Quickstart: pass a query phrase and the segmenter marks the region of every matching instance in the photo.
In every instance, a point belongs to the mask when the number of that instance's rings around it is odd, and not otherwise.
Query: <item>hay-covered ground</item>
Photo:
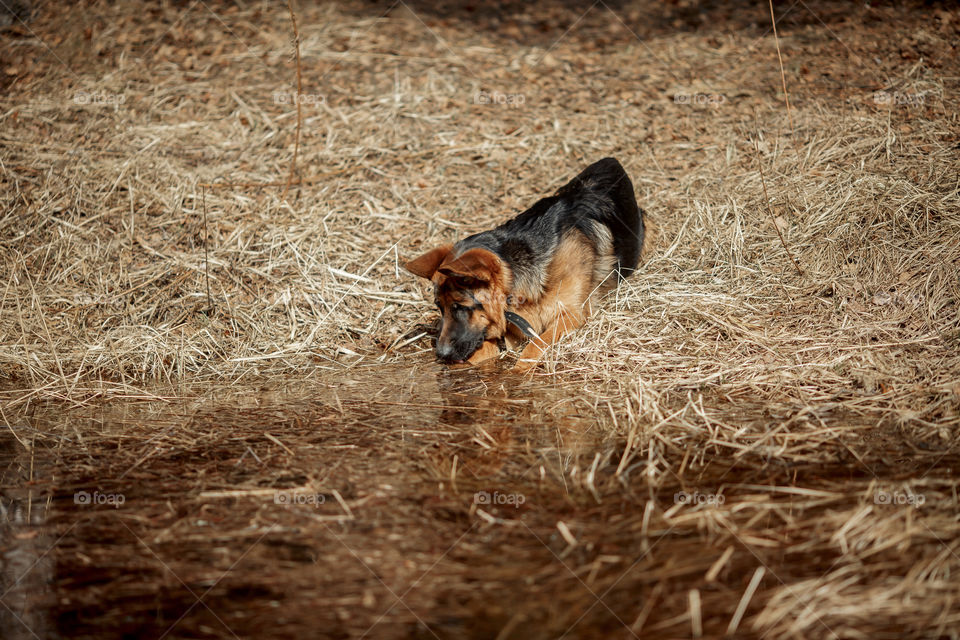
[[[217,511],[223,488],[235,481],[243,491],[311,484],[347,507],[319,528],[271,531],[287,544],[306,530],[343,556],[305,553],[324,577],[336,567],[352,577],[310,592],[318,577],[302,573],[296,612],[261,626],[187,617],[174,634],[224,636],[233,628],[298,636],[305,610],[330,624],[329,636],[359,636],[384,614],[371,636],[582,637],[723,635],[727,630],[749,637],[957,637],[960,626],[960,523],[955,481],[960,420],[960,99],[960,12],[948,3],[889,6],[801,0],[775,3],[782,71],[766,2],[297,3],[302,91],[298,99],[290,17],[284,4],[229,2],[39,4],[4,30],[0,42],[0,406],[11,456],[30,445],[59,465],[41,487],[53,493],[103,485],[133,493],[132,476],[156,509],[111,512],[165,556],[162,508],[182,467],[191,491],[176,513]],[[418,251],[500,223],[604,155],[618,157],[631,176],[650,229],[642,266],[581,330],[550,351],[545,366],[523,379],[496,369],[447,375],[429,357],[432,302],[398,263]],[[316,407],[270,402],[269,437],[190,430],[218,422],[211,410],[151,432],[150,409],[135,409],[126,435],[90,426],[119,403],[156,395],[213,398],[202,385],[277,385],[291,379],[320,381]],[[349,490],[292,454],[316,430],[403,421],[438,425],[420,450],[360,437],[336,445],[370,450],[350,466]],[[137,544],[124,533],[104,548],[100,529],[73,528],[71,504],[50,514],[62,576]],[[138,611],[155,577],[141,567],[141,579],[86,623],[107,627]],[[378,557],[397,596],[424,574],[404,605],[394,607],[345,549],[362,549]],[[81,579],[58,592],[60,633],[78,621],[94,592]],[[388,407],[378,419],[343,404],[334,382],[352,379]],[[415,477],[401,493],[419,509],[376,497],[392,464]],[[475,490],[539,496],[519,512],[472,503]],[[201,593],[211,583],[203,556],[176,571]],[[228,547],[246,535],[239,508],[219,520]],[[504,435],[513,400],[529,401],[522,433]],[[244,584],[215,597],[276,595]],[[259,438],[275,455],[249,456],[244,438]],[[255,460],[262,466],[231,481],[228,466]],[[381,366],[388,397],[368,389]],[[122,562],[97,580],[126,580]],[[296,171],[291,178],[300,101],[301,124]],[[197,458],[230,461],[197,471]],[[177,619],[168,599],[157,619]]]

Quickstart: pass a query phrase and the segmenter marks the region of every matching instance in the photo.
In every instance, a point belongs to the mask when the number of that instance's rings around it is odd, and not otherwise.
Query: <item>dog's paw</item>
[[[531,342],[523,349],[513,369],[516,372],[523,373],[535,368],[539,363],[544,351],[539,345]]]
[[[535,368],[539,363],[539,359],[525,358],[520,357],[512,368],[512,371],[516,373],[525,373]]]
[[[486,340],[481,345],[468,359],[469,364],[475,365],[481,362],[497,357],[500,351],[496,341]]]

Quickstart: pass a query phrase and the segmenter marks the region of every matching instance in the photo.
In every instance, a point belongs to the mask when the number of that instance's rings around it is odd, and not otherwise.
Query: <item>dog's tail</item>
[[[617,270],[620,277],[625,278],[634,272],[638,264],[643,245],[645,231],[644,224],[644,212],[637,205],[632,182],[622,166],[616,158],[608,157],[591,164],[572,180],[558,191],[557,195],[563,197],[582,197],[587,193],[597,194],[603,201],[603,205],[589,207],[589,216],[606,225],[610,230],[613,237],[613,249],[617,259]]]

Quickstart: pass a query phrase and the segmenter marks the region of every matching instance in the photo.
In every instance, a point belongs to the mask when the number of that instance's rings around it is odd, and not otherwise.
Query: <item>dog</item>
[[[538,363],[546,347],[584,323],[590,312],[593,294],[619,282],[636,270],[644,242],[644,211],[638,207],[631,180],[616,158],[603,158],[589,166],[553,195],[540,200],[526,211],[498,227],[431,250],[404,264],[408,271],[433,283],[435,302],[442,316],[435,350],[439,360],[449,364],[478,363],[529,340],[514,368],[525,371]]]

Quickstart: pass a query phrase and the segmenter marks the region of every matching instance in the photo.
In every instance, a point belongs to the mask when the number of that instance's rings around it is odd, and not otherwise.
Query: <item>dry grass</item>
[[[960,134],[956,47],[960,15],[955,9],[868,8],[824,1],[797,4],[777,23],[792,113],[786,113],[766,3],[699,7],[626,2],[577,10],[548,2],[514,6],[504,14],[453,7],[348,3],[298,7],[304,101],[297,172],[284,200],[297,126],[290,18],[285,6],[201,3],[190,8],[89,6],[68,16],[43,5],[0,44],[0,181],[0,381],[5,423],[64,405],[94,412],[95,399],[142,397],[163,385],[203,397],[194,385],[277,381],[417,369],[431,387],[396,400],[451,407],[499,387],[546,404],[529,414],[565,433],[564,419],[594,437],[584,446],[543,434],[509,438],[459,433],[437,428],[434,453],[417,463],[414,494],[428,497],[442,479],[453,477],[427,512],[397,507],[392,530],[406,540],[386,560],[400,589],[419,573],[402,564],[407,550],[432,581],[386,621],[413,625],[412,610],[470,620],[490,593],[523,594],[526,575],[538,576],[529,608],[489,610],[489,633],[559,634],[584,615],[576,629],[626,633],[610,613],[638,633],[775,637],[956,637],[960,622],[958,503],[954,482],[960,420]],[[425,330],[433,309],[417,282],[398,268],[400,258],[498,223],[607,154],[622,160],[652,227],[642,267],[581,330],[550,351],[544,367],[522,381],[492,370],[454,392],[436,387]],[[141,456],[169,471],[190,455],[248,455],[214,428],[209,439],[171,434],[169,459],[145,432],[118,458],[92,464],[97,444],[114,446],[113,436],[85,432],[91,450],[64,452],[65,484],[80,487],[92,477],[119,483]],[[539,497],[521,519],[464,505],[465,496],[491,485]],[[372,417],[336,398],[303,424],[368,424]],[[350,528],[313,534],[375,552],[377,538]],[[454,421],[448,409],[422,418],[463,426],[490,411],[481,400]],[[675,505],[678,490],[726,496],[723,505]],[[881,494],[925,496],[922,508],[877,504]],[[470,548],[443,558],[430,545],[446,548],[468,524]],[[361,456],[346,465],[372,487],[377,467]],[[224,517],[223,531],[242,531],[246,515],[208,507]],[[569,569],[605,601],[602,607],[568,584]],[[377,491],[362,489],[345,501],[360,514]],[[362,568],[341,586],[351,598],[364,593]],[[473,461],[472,481],[458,480],[452,456]],[[354,636],[370,621],[330,618]],[[391,440],[382,455],[403,460],[407,449]],[[153,535],[145,522],[129,522],[139,535]],[[483,104],[494,93],[515,104]],[[192,501],[210,487],[198,479]]]

